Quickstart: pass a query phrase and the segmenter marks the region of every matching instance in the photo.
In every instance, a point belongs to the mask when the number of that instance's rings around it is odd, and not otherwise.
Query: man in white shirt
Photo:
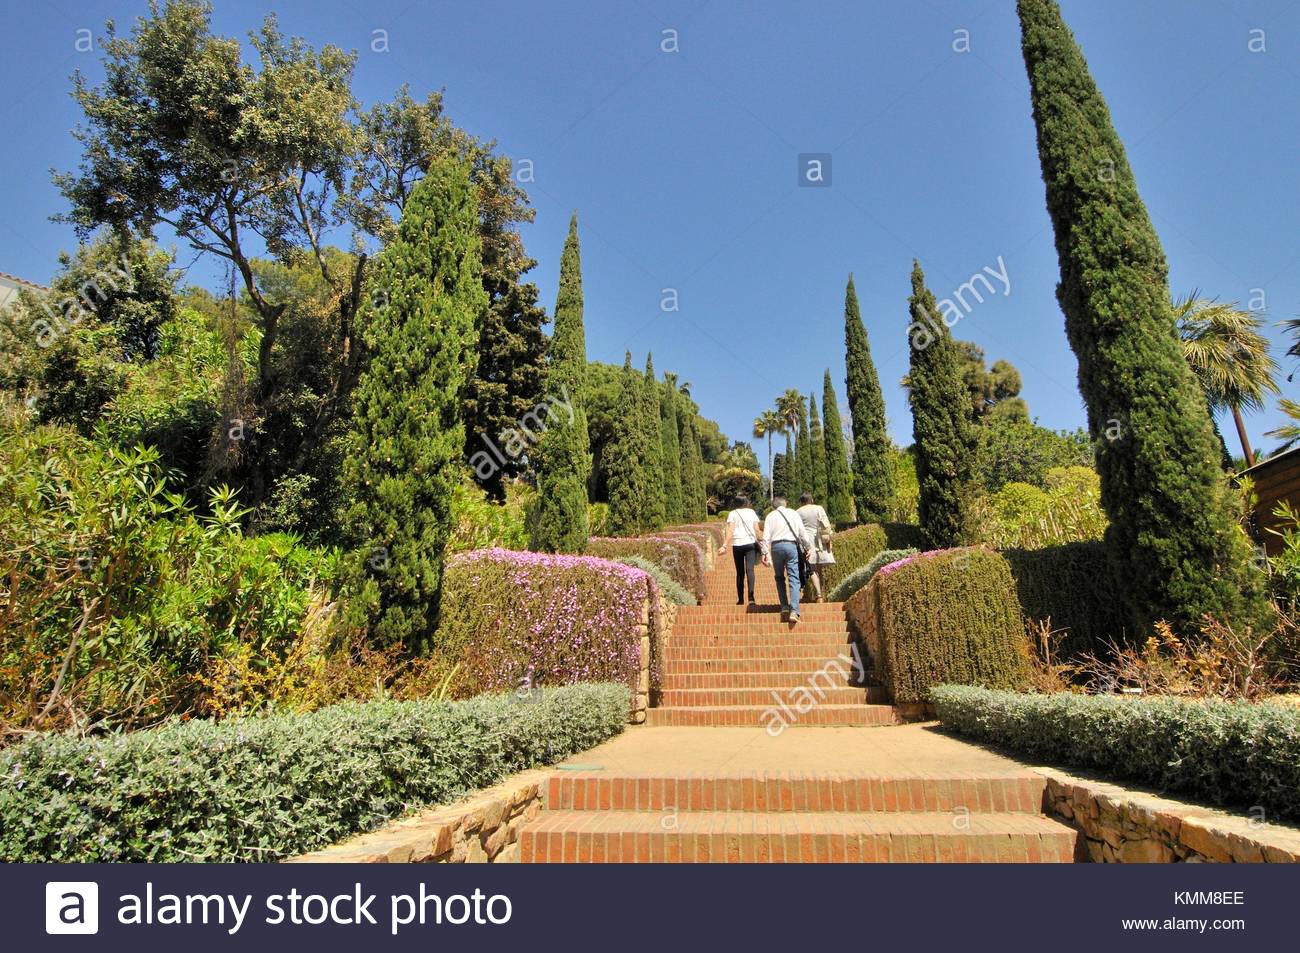
[[[801,585],[799,574],[799,550],[808,548],[803,520],[797,512],[789,508],[784,497],[776,496],[773,501],[773,508],[764,521],[762,538],[775,573],[775,579],[783,617],[787,614],[790,622],[798,623],[800,619],[799,604]]]

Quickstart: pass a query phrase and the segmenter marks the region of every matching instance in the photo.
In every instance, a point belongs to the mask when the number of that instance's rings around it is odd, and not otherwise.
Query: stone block
[[[1167,845],[1160,841],[1152,838],[1140,840],[1127,840],[1119,847],[1119,862],[1124,863],[1167,863],[1172,862],[1173,852]]]
[[[1193,817],[1184,819],[1181,827],[1179,840],[1187,847],[1207,860],[1219,862],[1231,862],[1232,856],[1228,835],[1212,826],[1206,819]]]

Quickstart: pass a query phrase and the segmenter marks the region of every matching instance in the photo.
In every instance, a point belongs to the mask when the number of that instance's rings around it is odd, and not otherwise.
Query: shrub
[[[598,558],[541,554],[493,549],[461,554],[449,561],[441,619],[435,641],[435,654],[447,663],[460,665],[455,684],[458,696],[511,689],[524,685],[559,685],[590,681],[620,682],[635,690],[641,661],[641,621],[645,603],[654,594],[652,577],[639,569]]]
[[[642,570],[652,576],[664,596],[677,605],[682,606],[698,604],[697,598],[683,588],[660,566],[639,556],[618,557],[615,561]]]
[[[527,512],[534,494],[511,483],[505,484],[506,498],[505,503],[497,503],[488,498],[487,493],[466,477],[456,485],[452,494],[451,514],[452,526],[446,549],[446,555],[487,548],[524,549],[528,543]]]
[[[866,585],[879,569],[886,565],[910,556],[918,554],[919,550],[913,548],[909,549],[883,550],[864,565],[854,570],[842,579],[827,595],[827,601],[840,602],[846,601]]]
[[[324,847],[354,833],[375,829],[413,809],[450,802],[519,770],[554,762],[618,733],[625,723],[630,698],[624,685],[592,684],[450,703],[429,701],[348,703],[306,715],[279,715],[222,721],[174,721],[156,729],[91,739],[55,734],[38,735],[0,755],[0,858],[7,862],[154,862],[209,861],[265,862]]]
[[[1147,784],[1164,791],[1182,793],[1223,805],[1261,807],[1274,814],[1300,818],[1300,711],[1278,705],[1231,702],[1068,694],[1030,695],[943,684],[932,692],[943,726],[974,739],[1001,745],[1032,759],[1102,772],[1111,777]]]
[[[1034,548],[1065,543],[1101,539],[1108,523],[1100,503],[1099,477],[1092,468],[1075,466],[1049,469],[1044,478],[1046,489],[1019,482],[1007,483],[993,495],[977,500],[972,510],[973,534],[982,542],[1000,549],[1012,547]]]
[[[200,676],[216,658],[240,648],[263,660],[281,656],[298,632],[309,605],[315,580],[334,576],[332,556],[300,546],[293,536],[275,534],[249,539],[239,531],[243,511],[228,491],[214,493],[209,516],[198,518],[168,486],[155,449],[106,449],[58,427],[0,431],[0,597],[7,608],[0,630],[0,720],[9,727],[45,728],[72,725],[141,726],[202,703]]]
[[[640,556],[660,566],[685,589],[695,595],[697,599],[703,599],[705,591],[705,557],[698,543],[690,539],[665,535],[623,538],[601,537],[591,539],[586,550],[593,556],[611,559],[627,556]]]
[[[664,528],[664,533],[683,532],[703,533],[708,535],[711,539],[715,549],[723,543],[725,531],[725,518],[729,511],[724,510],[717,513],[717,518],[705,523],[668,526]]]
[[[823,571],[823,586],[826,591],[832,589],[851,573],[864,566],[888,545],[885,531],[880,525],[872,523],[858,526],[835,533],[832,538],[832,549],[836,562],[825,567]]]
[[[1001,555],[978,547],[920,554],[882,567],[870,584],[847,602],[851,620],[860,628],[872,625],[876,630],[877,665],[896,703],[926,703],[931,686],[948,682],[1004,688],[1023,688],[1028,677],[1025,629],[1009,568]],[[874,616],[869,622],[861,619],[867,612]]]
[[[1009,549],[1003,554],[1010,565],[1020,603],[1027,618],[1039,620],[1051,619],[1052,629],[1064,633],[1060,649],[1064,658],[1074,658],[1084,653],[1103,654],[1108,643],[1125,641],[1127,617],[1116,594],[1112,564],[1104,544],[1098,540],[1034,549]]]

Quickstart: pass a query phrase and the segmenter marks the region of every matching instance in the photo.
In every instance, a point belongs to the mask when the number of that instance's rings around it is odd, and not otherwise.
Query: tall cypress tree
[[[694,420],[695,412],[690,405],[690,401],[679,396],[678,403],[678,417],[680,437],[682,445],[682,481],[685,519],[690,522],[703,521],[707,516],[707,503],[704,467]]]
[[[1193,631],[1205,614],[1247,622],[1260,618],[1263,607],[1261,575],[1248,567],[1247,540],[1236,523],[1219,464],[1220,454],[1203,393],[1183,357],[1171,310],[1166,260],[1104,100],[1097,89],[1080,50],[1053,0],[1018,0],[1023,54],[1029,78],[1040,160],[1061,272],[1057,293],[1071,346],[1077,356],[1079,381],[1097,451],[1102,503],[1110,520],[1106,539],[1126,589],[1135,625],[1163,617],[1183,631]]]
[[[784,461],[780,481],[774,480],[776,494],[785,497],[787,501],[797,504],[799,475],[797,451],[794,445],[791,433],[788,429],[785,433],[786,446],[783,457]]]
[[[665,517],[667,524],[681,523],[685,518],[683,500],[681,444],[678,427],[676,399],[676,376],[665,372],[665,380],[659,389],[659,405],[664,483]]]
[[[912,412],[919,494],[919,521],[931,548],[945,548],[966,543],[970,529],[970,506],[974,496],[978,434],[970,418],[968,393],[962,377],[960,354],[945,322],[940,318],[934,296],[926,286],[920,264],[914,261],[911,279],[909,340],[910,348],[909,397]]]
[[[440,159],[410,194],[395,238],[380,256],[371,281],[384,292],[364,316],[363,337],[371,358],[356,387],[350,443],[341,479],[349,501],[341,517],[355,545],[349,567],[355,592],[348,614],[369,624],[372,641],[384,647],[401,643],[414,650],[425,646],[435,623],[441,586],[443,554],[450,530],[450,502],[463,465],[464,427],[462,416],[466,368],[472,364],[475,330],[489,302],[482,283],[477,201],[466,164]]]
[[[824,373],[823,397],[825,462],[827,477],[827,490],[824,504],[830,519],[837,527],[849,523],[852,517],[852,478],[848,463],[841,419],[829,369]]]
[[[789,469],[790,461],[786,453],[779,452],[774,455],[772,466],[772,479],[773,495],[788,498]]]
[[[809,490],[818,504],[825,506],[828,492],[828,482],[823,430],[819,417],[814,393],[810,393],[808,402],[809,408],[809,451],[812,475]]]
[[[561,259],[553,335],[550,341],[546,388],[547,397],[570,403],[574,412],[571,419],[559,413],[552,416],[536,450],[538,494],[531,545],[536,550],[555,552],[582,552],[586,547],[588,532],[586,485],[591,463],[586,417],[578,399],[579,387],[586,370],[586,358],[581,267],[576,213],[572,216]]]
[[[811,447],[811,438],[809,424],[808,408],[801,402],[798,429],[796,436],[796,483],[793,499],[795,503],[803,492],[813,493],[815,483]]]
[[[862,321],[852,275],[849,276],[845,298],[846,386],[849,411],[851,416],[854,448],[852,466],[856,519],[861,523],[883,520],[889,510],[894,494],[893,470],[890,461],[890,442],[887,431],[884,402],[877,373],[871,355],[867,333]]]
[[[629,351],[625,357],[613,434],[604,454],[609,492],[609,525],[614,535],[633,535],[646,529],[647,502],[650,490],[650,476],[645,468],[645,430],[642,412],[644,400],[644,380],[634,369]]]
[[[646,364],[639,417],[642,430],[643,464],[647,479],[646,500],[642,523],[647,530],[661,529],[666,523],[666,509],[659,394],[652,357],[648,352]]]

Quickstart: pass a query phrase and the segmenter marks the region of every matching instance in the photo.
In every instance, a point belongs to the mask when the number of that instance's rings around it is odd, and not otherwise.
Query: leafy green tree
[[[909,399],[912,413],[919,495],[918,509],[920,524],[931,548],[946,548],[966,543],[970,532],[970,506],[973,501],[977,435],[968,411],[967,391],[962,379],[960,353],[946,324],[939,318],[935,297],[926,286],[920,264],[914,261],[911,282],[909,342],[910,346]]]
[[[644,406],[645,380],[634,370],[629,351],[625,360],[614,428],[614,435],[605,455],[609,493],[609,528],[614,535],[634,535],[648,528],[649,501],[654,476],[646,469]]]
[[[829,369],[824,373],[823,392],[825,466],[827,475],[827,489],[824,504],[831,522],[838,526],[846,525],[852,520],[852,478],[845,449],[843,427]]]
[[[660,529],[667,522],[664,468],[660,422],[659,386],[657,382],[651,354],[647,354],[642,398],[638,413],[642,431],[641,450],[647,480],[645,509],[643,515],[643,523],[646,529]]]
[[[881,521],[889,510],[894,492],[889,455],[891,443],[888,437],[884,401],[877,372],[872,359],[867,333],[861,317],[853,279],[850,274],[845,295],[846,386],[853,437],[852,480],[857,520],[862,523]]]
[[[666,371],[664,382],[658,387],[665,519],[668,524],[676,524],[685,519],[683,499],[681,445],[678,428],[676,405],[676,376]]]
[[[535,550],[555,552],[584,552],[588,537],[587,512],[587,483],[591,462],[586,416],[579,398],[587,368],[579,239],[576,213],[572,216],[561,259],[559,287],[554,316],[554,331],[550,342],[546,392],[549,398],[572,401],[572,419],[561,417],[549,423],[537,446],[538,503],[530,546]]]
[[[494,431],[496,421],[537,399],[536,360],[541,314],[534,306],[535,292],[517,280],[530,266],[514,226],[533,217],[505,159],[443,117],[441,93],[418,104],[403,88],[393,102],[361,112],[351,89],[356,55],[328,45],[317,50],[300,39],[283,37],[273,15],[248,39],[257,63],[244,62],[240,40],[212,33],[210,5],[192,0],[170,0],[139,19],[129,36],[107,26],[102,84],[76,76],[74,94],[84,114],[80,168],[54,178],[71,207],[64,217],[83,235],[101,226],[148,236],[163,224],[195,252],[228,262],[242,291],[240,334],[251,337],[256,357],[252,372],[226,403],[243,406],[247,415],[236,467],[226,474],[242,484],[241,501],[259,508],[284,480],[293,480],[333,455],[328,446],[344,429],[354,387],[369,358],[357,326],[369,279],[368,253],[342,254],[327,244],[340,225],[351,226],[367,246],[390,241],[414,186],[436,159],[468,160],[479,199],[483,281],[492,303],[476,332],[492,352],[483,367],[484,389],[465,388],[475,432]],[[325,313],[298,313],[298,302],[263,282],[262,251],[274,262],[301,277],[310,268],[327,289]],[[219,420],[215,441],[230,423]],[[336,472],[319,481],[333,486]]]
[[[450,529],[452,496],[463,466],[463,391],[480,313],[489,305],[481,280],[476,197],[465,165],[451,160],[433,165],[425,179],[414,188],[395,239],[380,257],[374,278],[383,295],[365,316],[364,337],[375,358],[358,382],[350,450],[343,475],[351,501],[342,517],[354,542],[350,573],[355,592],[348,609],[351,618],[369,622],[372,641],[382,646],[426,647],[435,622],[442,579],[442,560]]]
[[[972,342],[955,341],[961,361],[962,376],[969,393],[972,419],[981,424],[994,417],[1010,420],[1029,421],[1027,404],[1019,395],[1022,385],[1021,375],[1016,367],[1006,360],[995,361],[991,367],[987,367],[984,350]]]
[[[992,416],[979,430],[979,447],[977,469],[977,483],[987,493],[995,493],[1008,483],[1017,482],[1045,489],[1046,471],[1054,468],[1092,466],[1094,461],[1093,446],[1084,430],[1056,432],[1028,421]]]
[[[1219,464],[1219,452],[1203,392],[1185,361],[1171,310],[1166,261],[1105,102],[1092,79],[1083,56],[1053,0],[1018,0],[1024,59],[1028,73],[1048,210],[1054,226],[1061,276],[1057,292],[1071,346],[1078,358],[1080,389],[1088,410],[1090,432],[1096,442],[1102,501],[1109,520],[1106,541],[1126,583],[1129,608],[1138,627],[1163,617],[1181,631],[1193,631],[1207,614],[1246,623],[1262,618],[1262,576],[1250,567],[1247,538],[1240,530]]]
[[[826,502],[828,489],[826,459],[824,437],[822,426],[818,413],[814,395],[810,393],[808,398],[809,414],[809,453],[811,473],[809,492],[813,493],[816,502],[824,506]]]

